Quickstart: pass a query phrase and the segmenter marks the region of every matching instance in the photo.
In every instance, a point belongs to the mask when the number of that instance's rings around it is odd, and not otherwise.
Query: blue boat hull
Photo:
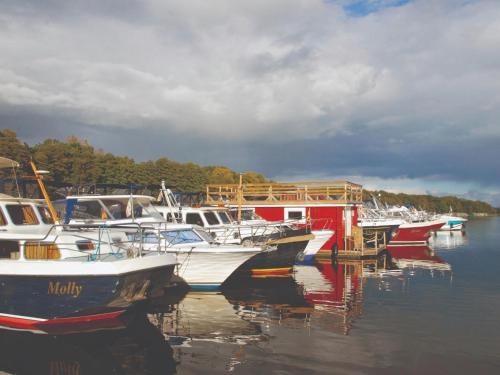
[[[174,269],[173,265],[138,271],[122,275],[84,276],[12,276],[0,275],[0,326],[7,328],[35,330],[50,323],[59,324],[73,324],[81,321],[97,320],[105,318],[114,318],[136,303],[145,300],[153,290],[161,288],[165,285],[171,277]]]

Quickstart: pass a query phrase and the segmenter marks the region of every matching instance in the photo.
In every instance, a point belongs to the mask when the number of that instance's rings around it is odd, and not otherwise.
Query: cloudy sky
[[[448,193],[487,200],[500,207],[500,1],[448,0],[253,0],[249,1],[219,0],[69,0],[0,0],[0,128],[13,128],[24,141],[32,144],[49,137],[63,139],[72,134],[88,139],[94,146],[141,161],[165,156],[182,161],[226,165],[237,170],[255,170],[279,180],[349,178],[370,188],[412,192]]]

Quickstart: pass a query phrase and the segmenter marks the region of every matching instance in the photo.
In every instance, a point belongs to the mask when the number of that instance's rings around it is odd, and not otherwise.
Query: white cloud
[[[0,74],[3,103],[70,108],[76,117],[102,125],[139,126],[153,120],[157,124],[231,139],[286,134],[287,138],[315,137],[323,133],[349,129],[351,124],[360,122],[373,126],[397,125],[409,126],[430,120],[464,126],[460,118],[475,116],[480,129],[484,117],[498,113],[500,70],[496,64],[500,59],[499,51],[500,7],[497,2],[484,1],[463,6],[424,1],[384,10],[365,17],[349,18],[342,10],[341,3],[328,3],[320,1],[258,1],[243,3],[228,0],[208,3],[197,1],[146,1],[137,16],[80,10],[56,15],[49,12],[40,17],[26,12],[4,12],[0,19],[2,27],[0,67],[12,75]]]

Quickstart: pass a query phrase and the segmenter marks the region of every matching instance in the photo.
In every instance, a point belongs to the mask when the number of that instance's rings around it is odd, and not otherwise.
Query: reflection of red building
[[[358,222],[358,208],[362,203],[362,186],[346,181],[338,182],[312,182],[241,184],[207,185],[207,203],[212,205],[223,204],[233,207],[240,206],[244,209],[253,209],[256,214],[269,221],[295,220],[299,223],[310,224],[313,230],[329,229],[334,231],[332,237],[321,248],[325,250],[331,250],[336,243],[338,249],[348,249],[353,242],[353,228]]]
[[[347,309],[349,304],[361,290],[361,276],[356,269],[357,267],[352,265],[340,264],[334,265],[330,262],[322,262],[317,264],[317,267],[324,279],[325,279],[330,283],[331,289],[318,291],[309,291],[305,293],[305,299],[311,303],[325,305]]]
[[[300,266],[295,278],[304,286],[304,299],[309,303],[314,305],[316,321],[319,321],[330,329],[342,334],[348,334],[350,328],[354,319],[361,315],[362,311],[363,283],[363,268],[369,264],[373,266],[376,261],[355,261],[333,264],[329,261],[322,261],[314,267],[310,266]]]
[[[427,246],[421,245],[419,246],[388,246],[387,249],[393,260],[399,268],[405,268],[410,267],[436,269],[447,270],[451,270],[451,266],[443,259],[436,255],[432,249]]]

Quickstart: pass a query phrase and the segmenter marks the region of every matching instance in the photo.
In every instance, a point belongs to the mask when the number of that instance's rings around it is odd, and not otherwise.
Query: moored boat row
[[[410,245],[427,243],[429,231],[442,227],[444,220],[406,222],[388,217],[366,217],[362,208],[362,186],[343,181],[322,183],[259,184],[208,186],[205,207],[181,207],[163,185],[160,193],[164,205],[159,205],[155,198],[145,195],[128,194],[116,195],[71,195],[55,204],[56,211],[49,200],[34,200],[0,196],[0,275],[1,283],[0,326],[37,332],[53,331],[55,327],[101,321],[123,315],[151,297],[163,295],[173,275],[182,278],[192,289],[214,290],[240,277],[283,277],[291,274],[297,262],[310,263],[325,253],[329,257],[356,257],[377,256],[386,245]],[[15,162],[3,158],[3,167],[16,167]]]

